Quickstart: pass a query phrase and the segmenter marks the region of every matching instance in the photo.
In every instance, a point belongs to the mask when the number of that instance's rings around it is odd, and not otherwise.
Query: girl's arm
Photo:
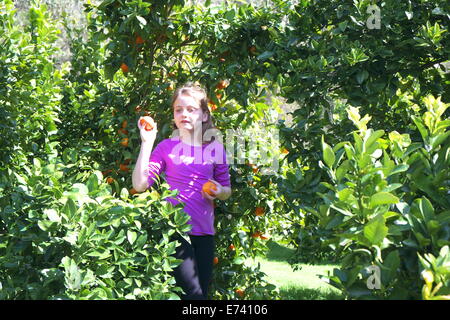
[[[153,147],[154,141],[143,141],[141,144],[140,152],[136,162],[136,164],[132,174],[132,180],[133,188],[138,192],[144,192],[148,187],[148,181],[147,181],[149,173],[149,161],[150,157]]]
[[[132,180],[133,188],[138,192],[144,192],[149,186],[148,180],[149,172],[149,166],[150,158],[155,140],[156,140],[157,129],[157,125],[151,117],[147,116],[139,118],[138,123],[138,127],[140,131],[141,141],[142,141],[139,155],[134,169],[132,175]],[[149,131],[146,123],[150,123],[151,127]]]

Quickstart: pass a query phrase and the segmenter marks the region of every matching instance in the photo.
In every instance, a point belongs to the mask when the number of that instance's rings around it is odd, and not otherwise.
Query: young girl
[[[166,199],[173,204],[184,203],[184,210],[191,218],[188,223],[192,225],[192,230],[188,233],[191,243],[180,237],[175,238],[182,243],[177,249],[175,257],[184,261],[173,271],[178,286],[184,290],[185,294],[181,299],[207,299],[208,287],[212,277],[214,253],[214,199],[225,200],[231,196],[231,188],[229,170],[223,145],[214,139],[206,137],[209,129],[213,129],[212,117],[208,108],[206,93],[201,87],[188,83],[175,91],[172,100],[174,123],[179,132],[179,136],[161,141],[152,152],[153,145],[156,137],[157,125],[151,117],[141,117],[138,122],[142,142],[140,151],[132,177],[133,186],[138,192],[142,192],[151,187],[161,173],[165,172],[167,182],[172,190],[176,188],[179,192],[178,197]],[[217,190],[211,189],[213,195],[203,192],[202,187],[209,180],[216,184]],[[145,119],[154,128],[148,131],[141,123],[141,119]]]

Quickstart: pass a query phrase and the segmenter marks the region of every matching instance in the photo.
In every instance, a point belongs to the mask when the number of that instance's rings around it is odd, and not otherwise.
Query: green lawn
[[[327,275],[327,271],[331,271],[336,265],[325,264],[321,265],[314,265],[300,264],[301,269],[294,271],[291,266],[287,261],[294,251],[293,249],[274,241],[268,241],[269,251],[265,257],[257,258],[255,262],[260,262],[262,271],[267,274],[266,280],[278,287],[283,300],[330,300],[343,299],[338,290],[329,285],[319,278],[318,275]]]

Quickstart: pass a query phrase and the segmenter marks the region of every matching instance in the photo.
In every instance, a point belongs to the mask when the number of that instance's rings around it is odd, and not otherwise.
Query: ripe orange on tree
[[[107,169],[109,170],[102,171],[102,175],[105,177],[110,173],[112,172],[112,169]]]
[[[209,108],[210,106],[211,111],[215,111],[217,109],[217,105],[214,103],[210,101],[209,103],[208,101]]]
[[[202,189],[204,192],[212,196],[216,196],[215,195],[211,190],[217,190],[217,187],[214,182],[208,181],[204,184],[203,183]]]
[[[121,142],[119,143],[124,147],[128,147],[128,143],[129,139],[127,138],[123,138]]]
[[[108,177],[106,180],[106,181],[108,184],[112,184],[114,181],[115,180],[111,177]]]
[[[262,207],[256,207],[255,211],[255,215],[258,216],[263,216],[264,214],[264,208]]]
[[[239,297],[243,298],[245,294],[245,293],[244,291],[240,289],[236,289],[235,292]]]
[[[213,265],[217,265],[219,261],[218,257],[214,257],[213,261]]]
[[[263,234],[259,231],[257,231],[252,234],[252,238],[258,238]]]
[[[124,63],[122,63],[120,67],[123,73],[127,73],[129,71],[129,67]]]
[[[229,251],[231,251],[235,250],[235,246],[232,244],[230,244],[228,248]]]
[[[144,42],[143,38],[142,37],[138,35],[135,40],[135,43],[138,44],[143,44]]]
[[[125,172],[129,171],[129,169],[127,165],[125,164],[120,164],[119,167],[121,171],[125,171]]]
[[[224,80],[220,80],[218,84],[216,85],[216,89],[221,90],[225,89],[227,86],[228,88],[229,82],[230,81]]]

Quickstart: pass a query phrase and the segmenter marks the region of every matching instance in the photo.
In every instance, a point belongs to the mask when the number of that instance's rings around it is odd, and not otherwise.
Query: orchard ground
[[[269,240],[267,244],[269,249],[265,257],[257,257],[255,260],[249,259],[247,263],[260,263],[262,271],[267,274],[266,279],[269,283],[276,285],[283,300],[340,300],[345,299],[338,290],[321,280],[318,275],[327,276],[328,271],[332,272],[333,268],[337,268],[340,266],[324,261],[323,263],[314,265],[310,264],[299,264],[299,269],[294,270],[288,261],[295,251],[293,247],[284,242],[282,238],[279,237],[274,240]]]

